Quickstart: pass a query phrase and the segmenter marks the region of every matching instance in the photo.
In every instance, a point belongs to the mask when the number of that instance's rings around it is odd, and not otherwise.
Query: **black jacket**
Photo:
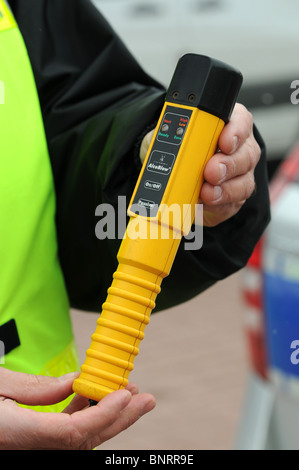
[[[35,76],[53,170],[57,199],[57,226],[59,254],[71,305],[81,309],[99,311],[117,265],[116,256],[120,240],[98,240],[95,235],[95,207],[104,201],[116,205],[118,195],[126,195],[128,203],[140,169],[136,156],[143,133],[149,126],[153,126],[160,113],[164,99],[164,89],[141,69],[116,34],[89,0],[9,0],[10,5],[23,35]],[[181,246],[169,277],[163,281],[161,294],[157,298],[157,309],[166,308],[195,296],[215,282],[242,268],[246,263],[269,220],[269,200],[264,145],[257,132],[256,137],[263,151],[261,159],[256,169],[256,192],[245,204],[236,216],[214,228],[205,228],[203,246],[199,251],[184,251]]]

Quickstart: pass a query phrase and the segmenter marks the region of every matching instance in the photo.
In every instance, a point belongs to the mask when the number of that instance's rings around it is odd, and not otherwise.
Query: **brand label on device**
[[[147,217],[154,217],[156,216],[164,194],[172,171],[174,166],[188,125],[193,111],[172,106],[167,106],[149,157],[134,198],[131,208],[131,212],[138,213],[138,207],[144,209],[140,212],[143,216],[145,207],[147,212]]]

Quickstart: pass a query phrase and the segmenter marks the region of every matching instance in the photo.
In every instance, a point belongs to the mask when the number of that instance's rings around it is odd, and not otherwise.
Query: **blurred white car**
[[[284,157],[293,146],[299,136],[299,106],[292,104],[290,98],[293,91],[290,87],[293,80],[299,79],[299,4],[298,0],[155,0],[92,0],[97,6],[147,72],[167,87],[179,57],[185,53],[192,52],[212,56],[240,69],[244,77],[244,83],[238,100],[247,106],[253,114],[255,122],[267,145],[269,163]]]

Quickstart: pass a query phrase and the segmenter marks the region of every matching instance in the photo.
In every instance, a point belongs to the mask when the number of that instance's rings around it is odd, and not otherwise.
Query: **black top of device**
[[[241,73],[225,63],[207,56],[195,54],[186,54],[179,60],[166,95],[166,101],[177,104],[181,104],[196,107],[220,118],[225,122],[228,122],[238,96],[239,91],[241,87],[243,78]]]

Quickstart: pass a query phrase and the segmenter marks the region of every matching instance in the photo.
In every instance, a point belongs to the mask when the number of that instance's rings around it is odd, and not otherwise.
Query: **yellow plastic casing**
[[[129,375],[133,368],[134,359],[139,352],[139,345],[144,336],[144,330],[149,321],[162,280],[169,274],[182,237],[187,233],[194,218],[195,204],[199,202],[199,195],[203,180],[203,171],[208,160],[215,153],[219,136],[224,126],[224,121],[213,115],[194,107],[165,102],[161,115],[134,191],[128,211],[130,219],[117,256],[119,264],[108,292],[108,296],[102,307],[102,311],[94,333],[91,338],[91,344],[86,353],[86,359],[81,368],[81,374],[74,382],[73,391],[92,400],[99,401],[106,395],[115,390],[126,387]],[[172,106],[176,114],[180,108],[183,115],[185,110],[191,111],[190,119],[175,160],[157,213],[153,218],[136,214],[131,208],[136,194],[166,112],[171,112]],[[183,217],[175,217],[170,221],[168,208],[175,203]],[[189,213],[186,214],[186,207],[189,207]]]

